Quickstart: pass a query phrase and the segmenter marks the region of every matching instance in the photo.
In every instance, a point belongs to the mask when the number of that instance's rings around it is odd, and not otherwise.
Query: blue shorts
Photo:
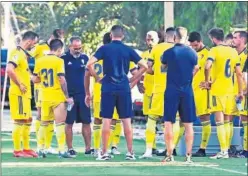
[[[78,123],[89,124],[91,123],[91,119],[90,108],[88,108],[85,104],[85,95],[83,94],[76,94],[78,95],[73,96],[74,102],[74,104],[71,110],[72,111],[67,111],[66,124],[73,124],[74,122]]]
[[[164,118],[163,116],[164,121],[168,121],[174,123],[175,123],[177,111],[179,111],[179,114],[182,122],[185,123],[193,123],[196,119],[196,115],[194,97],[193,92],[189,92],[171,91],[166,91],[164,97]]]
[[[133,115],[132,105],[131,92],[102,92],[101,95],[101,107],[100,116],[103,118],[107,118],[112,119],[114,110],[114,107],[116,107],[117,111],[118,114],[120,119],[127,118],[131,118]]]

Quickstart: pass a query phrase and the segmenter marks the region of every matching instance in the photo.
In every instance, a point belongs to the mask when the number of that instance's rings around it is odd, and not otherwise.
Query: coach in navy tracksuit
[[[167,79],[166,88],[164,96],[164,115],[165,135],[165,139],[167,150],[167,156],[164,161],[166,162],[170,162],[174,160],[172,153],[174,147],[173,144],[173,136],[172,123],[175,123],[176,115],[178,110],[180,115],[181,120],[185,127],[186,148],[187,152],[185,161],[188,163],[192,163],[191,156],[192,148],[194,136],[193,127],[193,123],[196,118],[194,96],[192,86],[192,81],[194,73],[198,70],[197,61],[197,56],[196,52],[189,47],[184,44],[187,38],[187,29],[179,26],[176,30],[175,41],[176,43],[174,47],[165,51],[162,57],[162,61],[163,67],[168,67],[167,74]]]
[[[132,150],[132,129],[131,125],[132,107],[131,93],[129,83],[133,84],[133,80],[134,81],[139,78],[146,71],[147,67],[145,62],[134,50],[127,46],[123,44],[121,40],[124,38],[124,32],[122,27],[118,25],[114,25],[111,30],[111,36],[112,42],[108,44],[104,45],[98,49],[92,58],[88,61],[87,67],[92,75],[97,81],[102,83],[101,96],[101,110],[100,114],[103,119],[102,136],[102,144],[103,142],[102,155],[97,159],[102,160],[106,160],[111,159],[107,152],[107,145],[109,137],[110,128],[111,120],[113,115],[114,107],[116,107],[119,116],[122,121],[124,128],[124,133],[126,137],[128,152],[125,159],[132,160],[136,159]],[[129,69],[129,65],[131,61],[132,61],[140,66],[139,71],[129,80],[127,76]],[[93,66],[95,62],[100,61],[98,60],[103,60],[103,72],[104,76],[101,80],[98,76],[95,71]],[[90,95],[87,92],[86,99],[87,104],[89,107],[89,99]]]
[[[68,50],[61,58],[65,59],[64,60],[65,70],[65,75],[67,83],[68,90],[69,96],[74,99],[74,104],[71,110],[67,112],[66,125],[66,140],[68,148],[68,152],[71,157],[76,157],[76,152],[72,146],[72,127],[75,120],[77,124],[78,123],[82,123],[82,134],[84,138],[86,149],[85,154],[91,154],[91,131],[90,124],[91,122],[90,109],[86,106],[84,101],[85,97],[84,83],[85,67],[89,59],[88,56],[82,53],[82,43],[80,37],[72,37],[70,40],[69,52]]]

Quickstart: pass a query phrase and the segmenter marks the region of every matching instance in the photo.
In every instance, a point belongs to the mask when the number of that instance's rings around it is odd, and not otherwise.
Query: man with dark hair
[[[189,36],[188,40],[190,44],[191,47],[197,52],[199,69],[195,74],[193,80],[192,86],[193,86],[194,95],[196,108],[196,115],[200,118],[202,126],[202,136],[201,141],[200,148],[193,156],[199,157],[203,157],[207,156],[205,151],[211,134],[211,128],[210,115],[211,111],[210,102],[210,91],[208,90],[200,89],[199,85],[205,79],[204,74],[204,68],[208,55],[209,50],[204,44],[201,37],[200,33],[199,33],[195,31],[189,34]]]
[[[106,160],[110,159],[107,149],[110,131],[110,126],[113,113],[115,106],[119,116],[122,121],[124,129],[124,133],[126,138],[128,151],[126,155],[126,160],[135,160],[132,144],[132,128],[131,124],[132,108],[132,104],[130,88],[129,83],[133,83],[136,79],[140,78],[142,74],[147,70],[147,66],[144,60],[140,58],[138,54],[132,49],[122,43],[121,41],[124,37],[123,28],[118,25],[114,25],[111,30],[111,35],[112,43],[104,45],[99,48],[94,55],[88,62],[87,66],[92,76],[94,76],[97,82],[102,82],[101,97],[101,110],[100,114],[103,119],[102,136],[102,142],[103,146],[102,150],[102,154],[99,160]],[[128,79],[127,74],[128,74],[130,61],[134,62],[140,66],[140,68],[136,74],[132,78]],[[100,78],[95,71],[93,64],[100,60],[103,60],[103,78]],[[89,102],[90,94],[86,95],[86,101],[89,107]]]
[[[197,54],[191,49],[185,45],[187,37],[187,29],[183,27],[179,27],[175,29],[176,34],[175,41],[176,42],[175,46],[169,49],[164,52],[161,60],[163,69],[168,67],[167,74],[167,80],[166,85],[166,89],[164,93],[164,113],[163,115],[164,119],[165,137],[165,141],[167,149],[167,155],[163,161],[166,162],[170,162],[174,161],[173,155],[172,155],[174,147],[173,140],[173,127],[172,123],[175,123],[177,111],[178,111],[182,122],[185,128],[186,153],[186,157],[185,161],[188,163],[192,163],[191,156],[194,136],[193,125],[196,116],[195,111],[195,107],[193,91],[192,87],[193,73],[198,69],[197,62]]]
[[[68,84],[68,89],[69,97],[72,97],[74,100],[74,105],[71,110],[68,110],[66,120],[66,141],[68,149],[68,153],[69,153],[71,157],[76,157],[77,152],[73,148],[72,144],[73,134],[72,129],[74,121],[77,123],[82,123],[82,135],[84,139],[85,143],[85,154],[92,154],[91,145],[91,129],[90,124],[91,122],[90,109],[86,106],[84,101],[85,97],[84,83],[85,67],[89,59],[87,55],[82,52],[82,43],[81,38],[77,36],[70,37],[69,50],[61,57],[64,61],[65,69],[65,77]]]
[[[37,146],[40,145],[45,145],[45,153],[50,154],[57,154],[57,150],[56,152],[51,146],[53,136],[54,132],[54,122],[52,121],[46,126],[45,127],[45,132],[44,136],[45,136],[44,141],[38,139],[38,132],[40,127],[41,111],[41,106],[42,94],[40,90],[41,85],[39,83],[35,83],[37,84],[34,84],[34,92],[35,100],[37,111],[37,115],[35,125],[36,136],[37,142]],[[37,61],[37,60],[50,52],[50,48],[49,45],[52,39],[61,39],[61,41],[64,37],[64,36],[63,32],[58,32],[63,30],[59,29],[55,29],[49,39],[45,42],[40,43],[35,46],[31,51],[30,53],[33,58],[34,56],[35,61]]]
[[[28,56],[26,50],[30,50],[36,44],[38,36],[37,34],[31,31],[24,33],[24,34],[19,46],[17,48],[10,52],[9,61],[6,70],[8,75],[10,79],[9,98],[10,104],[10,111],[11,117],[14,122],[14,124],[12,132],[12,136],[14,148],[14,152],[13,153],[14,157],[37,157],[37,154],[32,150],[31,150],[29,145],[30,139],[30,129],[32,121],[31,112],[31,91],[30,76],[28,64],[28,60],[29,54]],[[23,151],[21,148],[21,140],[23,144]]]
[[[212,111],[215,115],[216,124],[217,128],[217,134],[220,145],[221,151],[214,156],[209,158],[216,159],[229,158],[228,149],[229,148],[228,144],[230,132],[230,126],[229,122],[228,117],[233,112],[236,107],[233,107],[232,103],[234,88],[232,78],[232,76],[235,72],[237,77],[238,83],[238,90],[237,99],[241,100],[243,99],[242,80],[242,72],[240,68],[240,63],[237,52],[229,46],[223,45],[224,33],[222,29],[214,28],[209,31],[209,37],[213,43],[216,47],[211,48],[207,61],[205,65],[205,81],[200,85],[204,88],[209,89],[211,84],[212,106]],[[210,73],[212,68],[213,70],[211,77],[211,82],[210,79]],[[225,119],[225,125],[224,122],[224,117]]]
[[[248,68],[247,49],[247,32],[245,31],[235,31],[233,35],[233,45],[236,49],[237,53],[238,52],[240,60],[242,72],[243,72],[243,85],[245,98],[243,102],[242,103],[242,110],[238,112],[241,116],[242,121],[244,129],[243,150],[239,156],[240,157],[248,158],[248,147],[247,143],[248,139],[247,140],[248,132],[248,108],[247,103],[248,99],[247,94],[248,96],[247,89],[247,76]],[[235,84],[235,90],[237,90],[237,83],[236,79],[234,80]],[[231,136],[232,138],[232,134],[231,132]],[[232,124],[231,128],[233,126]]]
[[[50,43],[50,53],[47,55],[42,57],[36,62],[34,71],[34,75],[32,79],[33,83],[41,83],[42,98],[41,105],[42,109],[41,124],[39,131],[39,140],[44,140],[44,135],[45,127],[51,122],[55,120],[56,128],[56,136],[58,144],[59,157],[67,158],[71,156],[65,151],[65,123],[67,111],[66,110],[66,106],[65,102],[70,103],[68,104],[73,104],[73,99],[69,97],[67,87],[67,83],[65,77],[64,65],[64,61],[60,57],[63,52],[63,45],[64,45],[62,41],[58,39],[53,39]],[[45,154],[44,147],[45,146],[42,145],[38,146],[38,155],[44,157]]]
[[[232,47],[233,43],[232,45],[233,40],[233,36],[232,33],[230,33],[226,35],[224,39],[224,44],[228,46]]]

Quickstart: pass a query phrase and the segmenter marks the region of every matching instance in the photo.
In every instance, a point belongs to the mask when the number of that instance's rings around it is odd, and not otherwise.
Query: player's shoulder
[[[248,51],[248,50],[246,46],[245,49],[240,53],[246,55],[247,55]]]

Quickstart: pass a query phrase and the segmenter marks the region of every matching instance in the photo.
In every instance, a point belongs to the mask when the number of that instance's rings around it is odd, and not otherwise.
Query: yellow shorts
[[[36,106],[37,108],[41,107],[40,93],[40,89],[39,88],[35,88],[34,90],[34,94]]]
[[[196,115],[199,116],[207,114],[210,114],[211,112],[211,99],[210,92],[206,90],[202,90],[200,89],[195,91],[194,90],[194,95],[196,111]]]
[[[225,114],[228,115],[230,115],[239,116],[239,112],[236,105],[235,95],[228,95],[227,98],[226,106],[226,110]]]
[[[10,112],[12,120],[25,120],[30,118],[31,116],[31,98],[10,94],[9,94]]]
[[[151,100],[152,96],[147,96],[149,95],[144,94],[143,99],[143,113],[144,115],[148,115],[149,111],[149,107],[151,106]]]
[[[227,111],[227,106],[228,96],[216,96],[212,95],[212,112],[216,112],[220,111],[224,113],[225,114],[229,113]]]
[[[55,119],[54,112],[54,108],[55,108],[60,104],[65,102],[57,101],[42,101],[41,104],[41,121],[54,121]]]
[[[102,117],[100,117],[100,115],[101,103],[99,102],[93,102],[93,114],[94,118],[102,119]],[[113,118],[114,120],[118,120],[119,118],[116,108],[114,108]]]
[[[241,114],[239,115],[248,116],[248,97],[246,96],[245,96],[242,102],[242,104],[243,110],[239,112]]]
[[[163,116],[164,114],[164,93],[156,93],[152,94],[150,106],[148,114],[150,115]]]

